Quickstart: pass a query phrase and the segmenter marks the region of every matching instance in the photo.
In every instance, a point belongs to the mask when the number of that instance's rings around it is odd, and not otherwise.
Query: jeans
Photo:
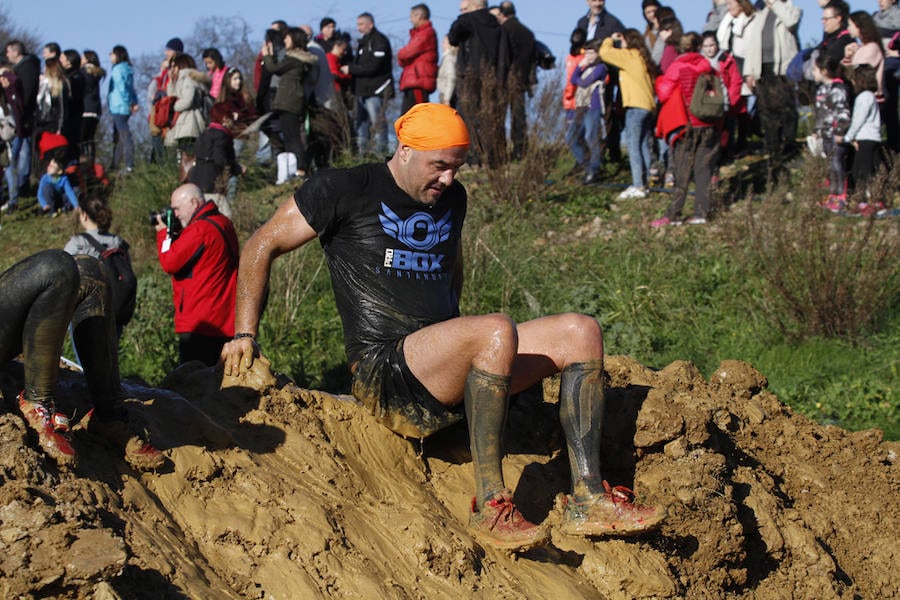
[[[5,174],[8,186],[10,207],[16,207],[19,194],[21,189],[28,180],[30,174],[31,156],[31,138],[27,136],[13,138],[10,151],[11,155],[9,167],[5,170]]]
[[[368,149],[369,139],[371,133],[374,144],[374,153],[383,154],[387,151],[387,131],[384,113],[386,109],[383,96],[366,96],[358,98],[358,112],[356,129],[357,137],[357,150],[362,154]]]
[[[261,130],[258,135],[258,145],[255,154],[255,161],[259,164],[266,164],[272,161],[272,148],[270,144],[269,137]]]
[[[626,146],[628,150],[633,187],[642,187],[646,184],[651,162],[650,147],[650,141],[652,122],[651,113],[643,108],[627,107],[625,117],[625,130]]]
[[[169,162],[167,157],[168,155],[164,143],[164,136],[159,135],[157,136],[151,136],[151,140],[150,162],[154,164],[166,165]]]
[[[575,109],[575,114],[566,132],[566,142],[579,165],[586,167],[588,171],[594,173],[598,171],[602,165],[602,144],[606,136],[606,129],[602,110],[592,110],[583,107]],[[585,153],[584,144],[588,147]]]
[[[602,144],[606,137],[606,127],[602,110],[588,110],[584,116],[584,132],[590,154],[588,167],[591,173],[599,170],[602,164]]]
[[[123,115],[117,114],[112,114],[115,139],[115,143],[113,153],[113,158],[111,168],[115,168],[123,154],[126,168],[134,169],[134,141],[128,125],[130,114]]]
[[[566,113],[567,126],[565,136],[565,142],[576,161],[576,165],[585,166],[586,158],[586,151],[584,143],[584,125],[582,116],[578,114],[576,110],[567,110]]]
[[[846,160],[848,144],[836,143],[833,136],[823,136],[823,149],[827,157],[828,163],[828,169],[829,189],[831,194],[836,195],[845,195],[847,190],[847,179]]]

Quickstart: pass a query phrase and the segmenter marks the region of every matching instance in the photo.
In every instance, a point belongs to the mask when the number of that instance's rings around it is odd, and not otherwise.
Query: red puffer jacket
[[[157,244],[160,263],[164,271],[172,276],[175,315],[174,320],[176,333],[192,333],[215,337],[230,337],[234,335],[234,312],[236,296],[237,269],[239,257],[237,236],[230,220],[219,212],[216,203],[208,201],[197,209],[190,222],[164,253],[163,248],[166,238],[166,229],[157,233]]]
[[[689,107],[695,85],[700,75],[707,72],[715,73],[708,60],[698,52],[690,52],[681,55],[672,63],[663,75],[656,79],[656,91],[660,102],[664,103],[674,94],[680,91],[685,107]],[[709,127],[716,124],[701,121],[688,112],[691,127]]]
[[[423,89],[429,93],[435,91],[438,68],[438,55],[436,34],[430,21],[427,21],[419,27],[410,30],[410,42],[397,52],[398,63],[403,69],[400,79],[400,89]]]

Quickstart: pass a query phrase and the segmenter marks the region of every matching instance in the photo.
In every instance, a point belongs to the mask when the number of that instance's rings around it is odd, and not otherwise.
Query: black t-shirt
[[[324,170],[312,178],[295,193],[295,201],[300,211],[317,234],[326,254],[339,313],[343,323],[345,347],[351,364],[360,359],[368,346],[394,342],[422,327],[459,316],[458,297],[453,285],[454,265],[459,256],[461,231],[466,211],[466,191],[456,180],[446,189],[434,206],[430,207],[413,199],[397,186],[386,164],[374,163],[347,169]]]

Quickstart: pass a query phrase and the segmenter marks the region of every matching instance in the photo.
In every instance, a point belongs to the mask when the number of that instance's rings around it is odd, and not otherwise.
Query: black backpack
[[[133,271],[128,253],[128,243],[123,241],[120,247],[108,248],[88,233],[81,234],[100,254],[100,262],[105,265],[110,275],[110,285],[112,293],[112,305],[118,326],[124,326],[132,319],[136,304],[137,279]]]

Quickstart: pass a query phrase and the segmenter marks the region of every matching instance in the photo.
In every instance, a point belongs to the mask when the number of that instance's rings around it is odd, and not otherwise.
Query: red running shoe
[[[52,458],[61,466],[74,466],[77,459],[76,452],[65,435],[68,430],[68,420],[66,416],[53,410],[52,405],[48,407],[41,403],[26,400],[23,391],[18,395],[18,405],[28,425],[36,432],[39,444],[46,454]]]
[[[523,551],[547,543],[550,537],[549,532],[546,528],[529,522],[514,505],[510,492],[507,490],[496,495],[479,509],[475,498],[472,499],[472,509],[469,520],[468,528],[479,541],[498,549]]]
[[[665,508],[645,506],[633,503],[634,493],[629,489],[622,486],[610,487],[607,482],[603,481],[605,493],[595,495],[583,501],[576,500],[573,495],[566,495],[563,500],[564,513],[561,528],[562,532],[571,535],[602,536],[624,536],[638,534],[656,528],[666,516]]]
[[[165,456],[150,443],[146,432],[139,432],[128,421],[115,419],[108,421],[101,421],[93,414],[93,408],[88,416],[89,420],[87,428],[89,432],[97,436],[109,445],[123,451],[125,461],[134,468],[140,470],[156,470],[165,463]]]

